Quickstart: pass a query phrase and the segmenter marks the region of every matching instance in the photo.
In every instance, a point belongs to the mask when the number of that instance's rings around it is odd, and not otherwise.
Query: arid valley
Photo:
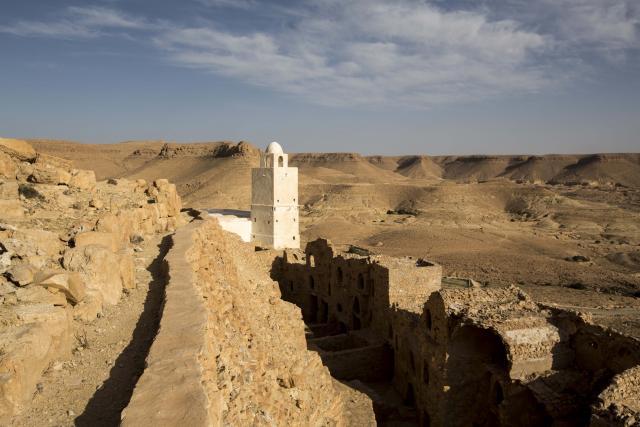
[[[355,153],[302,153],[287,155],[275,141],[264,152],[249,142],[166,143],[158,140],[95,145],[64,141],[0,139],[1,192],[0,257],[0,422],[18,426],[45,425],[305,425],[321,426],[558,425],[631,426],[637,420],[640,370],[640,156],[636,154],[481,156],[365,156]],[[286,244],[259,242],[255,233],[279,233],[290,233]],[[274,176],[271,190],[260,185]],[[261,197],[266,197],[266,210],[259,210]]]
[[[428,257],[442,264],[446,275],[471,278],[489,286],[520,285],[541,301],[588,310],[601,319],[640,337],[639,309],[640,275],[640,154],[549,155],[433,157],[422,155],[400,157],[364,156],[354,153],[302,153],[292,155],[291,164],[300,168],[301,233],[305,242],[324,237],[341,246],[357,245],[375,253],[396,256]],[[167,178],[176,185],[186,207],[249,209],[251,184],[250,169],[258,163],[257,147],[249,143],[216,142],[184,144],[136,141],[102,145],[92,145],[58,141],[31,141],[37,150],[74,161],[75,167],[95,169],[98,179],[116,178],[143,179]]]

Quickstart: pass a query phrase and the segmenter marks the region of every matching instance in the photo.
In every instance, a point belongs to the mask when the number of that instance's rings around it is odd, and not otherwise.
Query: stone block
[[[33,161],[36,159],[37,153],[30,144],[25,141],[16,139],[6,138],[0,138],[0,152],[3,152],[21,161]]]
[[[52,271],[42,272],[37,275],[33,284],[52,290],[56,290],[64,294],[67,300],[74,305],[82,301],[85,296],[85,285],[83,279],[79,273],[60,270],[61,271]]]
[[[118,255],[108,248],[102,245],[90,245],[72,248],[67,250],[64,255],[63,262],[65,269],[83,274],[87,291],[91,290],[100,294],[105,304],[114,305],[119,301],[122,293],[122,280],[120,274],[120,261]]]
[[[117,237],[114,233],[108,232],[90,231],[80,233],[75,236],[75,247],[81,247],[91,245],[100,245],[111,250],[113,252],[117,252],[120,248],[120,243]]]
[[[96,185],[96,180],[94,171],[88,170],[79,170],[75,169],[71,171],[71,177],[69,182],[69,186],[81,189],[88,190],[93,190]]]

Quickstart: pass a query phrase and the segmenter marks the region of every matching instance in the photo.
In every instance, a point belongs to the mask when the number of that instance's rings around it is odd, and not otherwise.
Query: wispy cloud
[[[640,7],[631,0],[460,0],[456,9],[446,2],[410,0],[391,2],[380,0],[307,0],[288,7],[261,4],[256,0],[197,0],[214,8],[241,8],[245,14],[265,14],[265,8],[276,8],[287,20],[286,25],[265,26],[261,31],[235,31],[219,20],[203,21],[201,16],[192,18],[197,24],[161,23],[100,7],[72,7],[53,22],[18,22],[6,26],[0,31],[25,36],[85,38],[136,30],[176,65],[199,69],[304,98],[314,103],[329,105],[404,105],[420,107],[453,102],[465,102],[512,94],[537,92],[559,85],[584,71],[579,66],[593,60],[594,56],[618,60],[639,46]]]
[[[92,38],[104,35],[105,31],[112,30],[150,29],[154,26],[143,19],[131,17],[119,11],[100,7],[68,7],[57,20],[47,21],[19,21],[12,24],[0,26],[0,32],[23,36],[47,37],[68,39],[85,38]]]
[[[315,5],[313,13],[303,14],[292,28],[272,33],[235,34],[219,30],[214,26],[195,28],[177,28],[158,35],[155,40],[158,46],[168,51],[176,63],[242,79],[255,84],[302,96],[314,102],[332,105],[372,105],[389,104],[428,105],[442,102],[475,99],[513,91],[535,91],[551,83],[543,69],[529,64],[530,53],[544,51],[548,43],[544,36],[520,29],[516,22],[509,20],[490,22],[482,14],[471,12],[445,12],[430,4],[407,2],[391,5],[382,1],[365,1],[343,2],[325,0]]]

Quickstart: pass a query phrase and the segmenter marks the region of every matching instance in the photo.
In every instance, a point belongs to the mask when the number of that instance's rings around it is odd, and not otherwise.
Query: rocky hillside
[[[74,341],[71,333],[74,322],[92,322],[109,306],[116,305],[127,291],[135,286],[134,252],[147,236],[174,230],[181,222],[181,200],[174,185],[162,179],[149,183],[144,180],[130,181],[121,179],[96,182],[94,171],[75,169],[69,161],[36,152],[31,145],[21,140],[0,139],[0,297],[0,424],[5,424],[10,417],[23,409],[35,393],[41,375],[54,360],[64,360],[70,354]]]

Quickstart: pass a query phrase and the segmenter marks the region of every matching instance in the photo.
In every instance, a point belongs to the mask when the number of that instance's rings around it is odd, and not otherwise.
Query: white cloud
[[[473,99],[520,91],[535,91],[552,83],[541,69],[528,65],[530,53],[544,50],[548,42],[541,35],[520,29],[516,22],[508,20],[490,22],[481,14],[469,12],[445,12],[431,5],[411,2],[397,3],[391,6],[382,1],[337,2],[328,0],[297,21],[292,29],[271,33],[235,34],[214,27],[170,30],[156,37],[157,45],[168,51],[176,63],[238,78],[259,85],[302,96],[315,102],[333,105],[393,104],[426,105],[443,102]]]
[[[235,31],[220,21],[209,22],[194,16],[199,25],[171,24],[134,17],[112,9],[96,7],[69,7],[57,22],[19,22],[3,27],[0,31],[26,36],[85,38],[137,30],[141,39],[147,38],[177,65],[199,69],[304,98],[315,103],[330,105],[404,105],[420,107],[449,102],[465,102],[512,94],[536,92],[560,85],[585,71],[592,56],[620,59],[631,49],[638,48],[639,7],[631,0],[483,0],[471,0],[456,9],[444,9],[446,2],[435,3],[422,0],[400,0],[393,2],[382,0],[306,0],[288,8],[252,0],[198,0],[213,7],[244,9],[242,13],[285,17],[286,25],[268,25],[264,31]]]
[[[104,34],[105,30],[142,29],[151,29],[155,26],[142,19],[133,18],[115,10],[98,7],[70,7],[65,10],[62,18],[56,21],[47,22],[31,21],[19,21],[13,24],[1,26],[0,32],[8,33],[21,36],[47,37],[69,39],[97,37]]]

